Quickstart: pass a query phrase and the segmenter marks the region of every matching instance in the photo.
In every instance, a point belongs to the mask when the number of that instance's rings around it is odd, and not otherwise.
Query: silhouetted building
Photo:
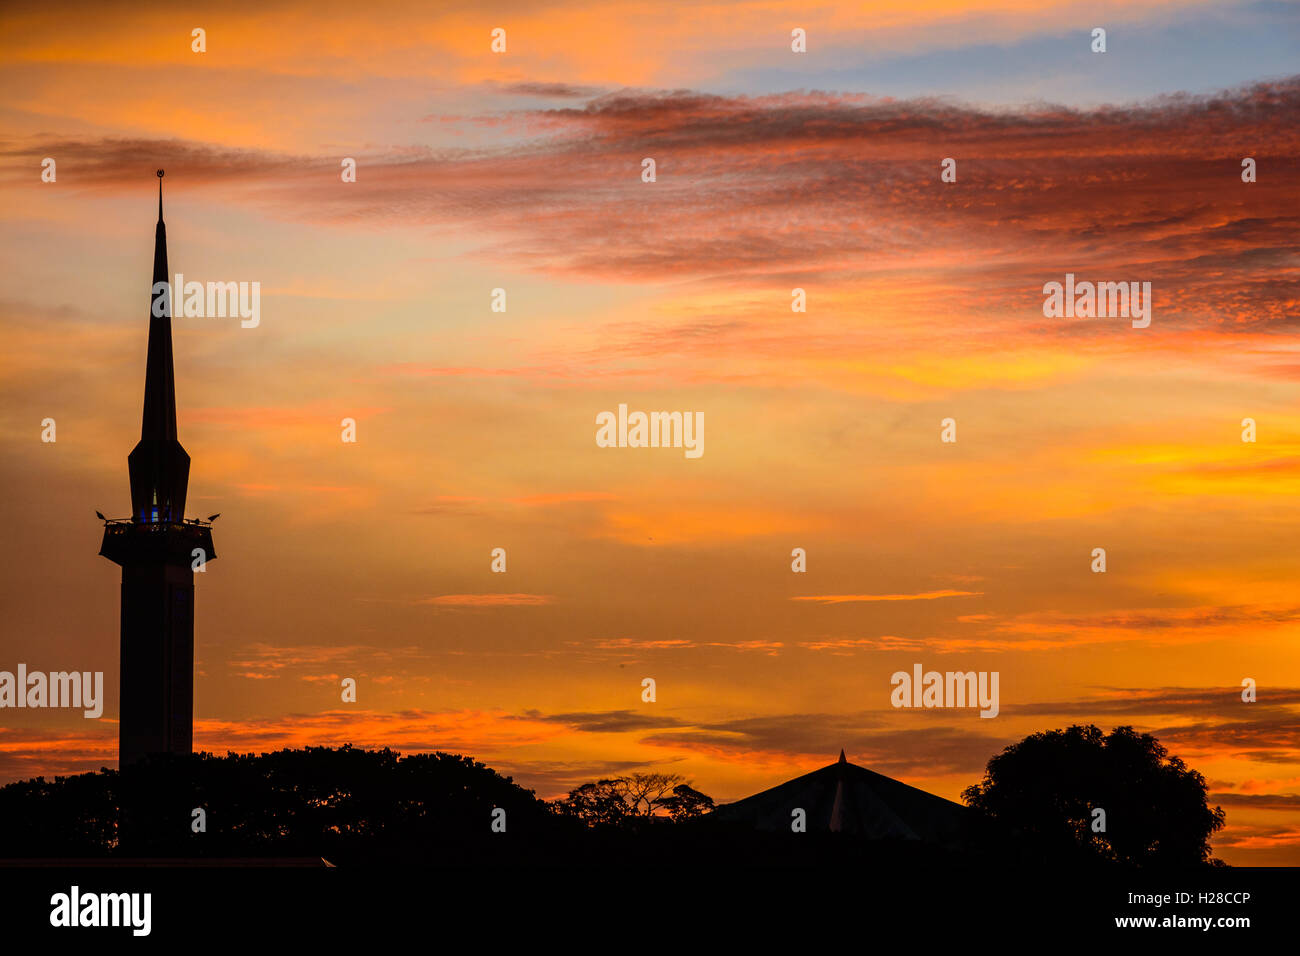
[[[171,329],[171,295],[156,297],[151,290],[147,361],[141,439],[127,458],[133,511],[129,519],[106,521],[100,554],[122,566],[120,634],[120,686],[119,768],[154,753],[190,754],[192,750],[193,696],[193,568],[200,557],[205,562],[215,559],[209,522],[184,519],[190,459],[177,439],[176,412]],[[156,228],[153,283],[170,283],[162,208],[162,170],[159,170],[159,216]]]
[[[734,803],[721,806],[715,812],[719,820],[750,824],[754,829],[791,832],[796,810],[804,810],[807,831],[843,832],[871,839],[902,839],[951,846],[961,843],[966,831],[968,808],[848,762],[842,750],[837,762]]]

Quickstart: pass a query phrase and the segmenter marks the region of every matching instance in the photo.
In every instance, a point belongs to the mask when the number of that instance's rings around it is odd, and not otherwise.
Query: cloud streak
[[[821,604],[830,604],[933,600],[952,597],[980,596],[984,593],[946,589],[908,594],[856,594],[792,596],[791,601],[817,602]]]

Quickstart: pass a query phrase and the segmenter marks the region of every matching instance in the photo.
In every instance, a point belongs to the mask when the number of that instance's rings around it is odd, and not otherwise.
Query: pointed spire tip
[[[159,180],[159,222],[162,222],[163,218],[162,199],[162,180],[164,176],[164,169],[159,168],[156,173]]]
[[[845,752],[842,747],[840,752],[839,759],[839,763],[843,764],[847,762]]]

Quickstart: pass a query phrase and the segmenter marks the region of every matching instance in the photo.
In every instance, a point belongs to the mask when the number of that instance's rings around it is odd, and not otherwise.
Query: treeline
[[[494,810],[498,827],[523,836],[524,842],[558,836],[562,828],[575,826],[526,789],[471,758],[443,753],[401,755],[391,750],[313,747],[255,755],[156,757],[122,771],[108,770],[49,780],[38,778],[0,787],[0,855],[7,857],[324,857],[331,860],[396,857],[445,852],[462,858],[492,853]]]

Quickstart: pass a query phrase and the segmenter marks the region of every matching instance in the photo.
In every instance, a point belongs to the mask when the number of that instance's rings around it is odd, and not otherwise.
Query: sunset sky
[[[173,321],[180,439],[192,458],[188,514],[215,514],[216,561],[196,581],[195,749],[248,752],[324,743],[468,753],[549,798],[596,777],[645,769],[681,774],[719,801],[737,799],[847,755],[854,762],[955,800],[993,754],[1029,733],[1081,723],[1137,726],[1203,773],[1228,819],[1214,852],[1232,864],[1300,864],[1300,5],[1278,2],[1105,2],[893,0],[870,4],[273,2],[8,6],[0,18],[0,489],[0,669],[104,671],[108,701],[100,721],[73,711],[0,710],[0,782],[116,765],[119,569],[97,554],[105,515],[129,513],[126,456],[139,437],[158,169],[163,166],[170,268],[192,280],[260,282],[261,322],[179,317]],[[891,708],[891,673],[925,669],[1000,672],[1000,714]],[[1116,318],[1044,318],[1042,285],[1065,277],[1152,283],[1151,327]],[[618,408],[704,412],[704,450],[597,448],[595,417]],[[357,704],[340,701],[342,678],[358,680]],[[1093,27],[1107,29],[1107,53],[1091,53]],[[956,158],[957,183],[939,181],[943,158]],[[957,443],[940,442],[942,419],[956,419]],[[793,548],[807,549],[807,573],[791,572]],[[1258,182],[1242,183],[1242,158],[1256,159]],[[807,53],[791,52],[793,28],[807,30]],[[790,311],[794,287],[806,289],[807,313]],[[496,547],[507,549],[507,573],[489,570]],[[657,680],[657,701],[642,703],[642,678]],[[506,29],[507,52],[490,51],[494,27]],[[357,420],[357,443],[340,440],[345,417]],[[1258,701],[1240,700],[1245,677],[1258,681]]]

